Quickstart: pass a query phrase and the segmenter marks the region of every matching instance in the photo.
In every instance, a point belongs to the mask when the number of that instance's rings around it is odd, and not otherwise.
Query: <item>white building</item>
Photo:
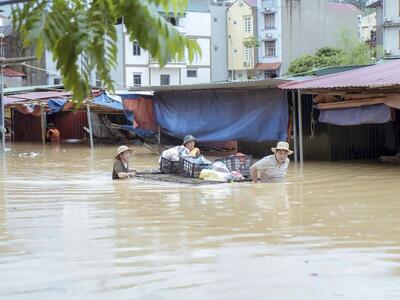
[[[400,58],[400,1],[390,0],[379,0],[377,1],[370,1],[369,7],[376,8],[376,42],[378,49],[381,48],[383,49],[383,57],[388,58]]]
[[[254,68],[265,77],[272,77],[279,76],[286,73],[292,61],[301,56],[309,54],[313,54],[320,48],[328,46],[338,47],[340,43],[339,36],[339,30],[347,30],[351,37],[357,38],[358,32],[358,15],[362,14],[358,8],[351,4],[341,3],[333,3],[326,0],[291,1],[281,0],[257,0],[258,38],[260,45],[258,49],[258,65]]]
[[[188,8],[183,16],[173,17],[161,12],[160,13],[166,17],[168,21],[174,25],[176,29],[190,39],[196,40],[201,49],[202,55],[190,63],[187,58],[181,61],[170,61],[161,69],[158,62],[151,57],[149,52],[139,47],[137,42],[131,42],[128,34],[124,34],[123,44],[124,54],[124,82],[127,87],[137,86],[160,85],[172,85],[211,82],[211,15],[209,10],[208,1],[204,0],[189,1]]]

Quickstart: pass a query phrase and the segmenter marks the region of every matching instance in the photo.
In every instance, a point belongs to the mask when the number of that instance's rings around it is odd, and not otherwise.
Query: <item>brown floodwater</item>
[[[400,293],[400,165],[364,162],[306,162],[302,173],[291,164],[286,182],[270,184],[233,183],[199,186],[193,186],[147,181],[137,179],[111,181],[112,160],[116,147],[98,146],[92,151],[86,147],[77,145],[43,146],[39,144],[13,144],[0,168],[0,299],[7,299],[227,299],[399,299]],[[157,168],[157,157],[145,148],[137,147],[132,163],[137,169]]]

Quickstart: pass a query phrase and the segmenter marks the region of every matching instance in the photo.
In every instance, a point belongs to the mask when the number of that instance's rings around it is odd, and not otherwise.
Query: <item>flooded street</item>
[[[117,146],[97,146],[92,153],[86,146],[71,145],[51,146],[15,144],[6,154],[6,164],[1,166],[0,183],[0,299],[234,299],[398,299],[400,295],[400,166],[380,163],[322,162],[306,162],[302,175],[290,164],[286,184],[223,184],[199,186],[189,186],[136,179],[111,181],[112,159]],[[157,157],[146,148],[136,147],[132,165],[139,169],[157,168]]]

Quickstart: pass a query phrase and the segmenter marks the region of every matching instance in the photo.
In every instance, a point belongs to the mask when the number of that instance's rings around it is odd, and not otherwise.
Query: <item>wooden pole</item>
[[[91,113],[89,103],[87,103],[87,117],[89,129],[90,146],[92,150],[94,148],[93,137],[93,131],[92,126]]]
[[[303,165],[303,142],[303,136],[302,117],[302,108],[301,95],[301,91],[302,90],[298,89],[298,102],[297,100],[298,107],[298,111],[299,129],[299,152],[300,156],[299,158],[301,168]]]

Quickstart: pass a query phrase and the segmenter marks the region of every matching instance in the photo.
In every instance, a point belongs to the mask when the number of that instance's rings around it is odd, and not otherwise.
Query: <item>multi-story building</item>
[[[159,11],[180,33],[191,39],[196,40],[201,49],[202,55],[196,58],[193,62],[189,62],[187,58],[177,61],[172,57],[162,69],[158,62],[146,50],[142,49],[136,41],[130,41],[129,35],[124,33],[123,44],[124,53],[123,57],[124,61],[124,76],[123,80],[127,87],[134,86],[163,85],[172,85],[202,83],[211,81],[211,16],[209,8],[209,2],[206,0],[190,0],[186,11],[181,15],[175,16],[172,14]]]
[[[360,16],[359,31],[359,37],[361,41],[370,44],[371,46],[375,46],[376,38],[376,12],[375,12],[365,16]]]
[[[257,38],[257,25],[256,21],[257,5],[256,0],[237,0],[228,7],[227,14],[228,54],[228,64],[229,76],[231,80],[242,80],[247,79],[253,76],[255,66],[257,63],[256,47],[254,42],[252,47],[245,41],[252,41],[256,42]]]
[[[340,46],[339,30],[345,30],[356,39],[358,34],[358,16],[362,13],[355,5],[340,3],[331,3],[326,0],[315,0],[311,1],[301,0],[257,0],[258,14],[258,38],[260,42],[260,46],[258,49],[258,59],[259,63],[256,68],[262,77],[275,77],[286,73],[292,61],[303,55],[309,54],[313,54],[320,48],[327,46]]]
[[[379,49],[383,49],[382,56],[386,58],[400,58],[400,1],[390,0],[376,0],[374,1],[370,1],[368,7],[372,8],[376,8],[376,44]]]

